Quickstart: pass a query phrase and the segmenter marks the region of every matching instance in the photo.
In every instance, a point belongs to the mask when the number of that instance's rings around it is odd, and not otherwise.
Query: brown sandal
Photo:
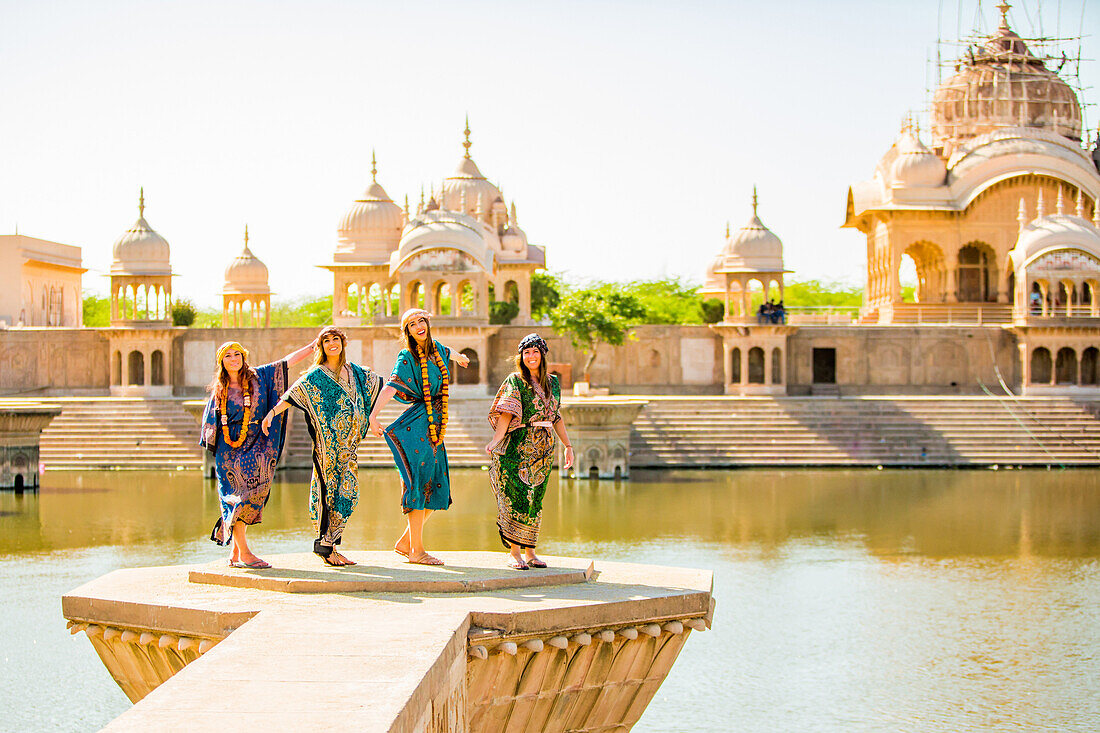
[[[407,562],[411,564],[416,564],[430,566],[443,566],[444,562],[425,552],[415,558],[411,554],[407,556],[408,558]]]

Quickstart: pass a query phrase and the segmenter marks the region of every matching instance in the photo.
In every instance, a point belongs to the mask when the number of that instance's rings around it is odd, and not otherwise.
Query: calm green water
[[[713,569],[718,603],[713,631],[694,635],[636,730],[643,731],[824,731],[1099,730],[1100,726],[1100,472],[709,471],[705,472],[639,472],[631,482],[556,482],[550,485],[541,546],[548,553]],[[0,730],[95,730],[129,706],[83,636],[69,637],[60,614],[61,594],[120,566],[206,562],[223,553],[205,538],[218,513],[215,492],[197,473],[49,473],[39,494],[0,493]],[[481,471],[455,471],[455,507],[429,522],[429,548],[498,549],[492,499]],[[305,499],[307,475],[282,475],[261,524],[249,533],[260,554],[308,550],[310,543]],[[349,549],[390,547],[403,525],[393,471],[364,471],[362,499],[344,539]]]

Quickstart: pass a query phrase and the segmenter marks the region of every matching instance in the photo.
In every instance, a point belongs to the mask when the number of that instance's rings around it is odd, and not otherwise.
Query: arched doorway
[[[748,382],[751,384],[765,384],[765,375],[764,352],[762,348],[758,347],[752,347],[748,353]]]
[[[730,383],[735,384],[739,384],[741,381],[741,351],[739,347],[734,347],[731,352],[730,361]]]
[[[130,352],[128,359],[128,367],[129,385],[144,385],[144,356],[142,352],[135,350]]]
[[[963,302],[987,302],[995,299],[994,253],[988,245],[976,242],[966,245],[958,251],[957,283],[958,301]]]
[[[164,356],[163,352],[159,350],[155,350],[151,356],[151,384],[156,385],[165,385],[164,360]]]
[[[1052,370],[1052,358],[1049,350],[1044,347],[1038,347],[1032,351],[1030,368],[1031,382],[1035,384],[1048,384],[1051,382]]]
[[[1056,384],[1068,384],[1072,385],[1077,383],[1077,358],[1076,353],[1072,348],[1064,347],[1057,352],[1055,368]]]
[[[460,352],[469,359],[469,365],[465,368],[456,368],[458,384],[476,384],[480,382],[479,365],[479,360],[477,352],[473,349],[467,348]]]
[[[1098,357],[1100,353],[1096,347],[1088,347],[1083,351],[1080,361],[1080,383],[1083,385],[1098,385]]]

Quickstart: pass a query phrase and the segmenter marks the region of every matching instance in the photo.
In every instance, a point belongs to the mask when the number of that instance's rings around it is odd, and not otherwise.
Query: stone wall
[[[612,394],[719,394],[722,390],[722,341],[708,326],[648,325],[635,328],[636,338],[618,347],[601,346],[591,372],[593,386],[610,388]],[[509,361],[520,341],[526,334],[536,331],[546,340],[550,348],[549,361],[572,364],[573,381],[581,381],[587,355],[573,347],[567,336],[557,336],[549,326],[504,326],[489,340],[491,355],[488,363],[490,384],[498,385],[513,369]]]
[[[0,330],[0,394],[10,395],[19,394],[68,395],[105,394],[109,386],[109,345],[106,330],[81,328],[22,328]]]
[[[999,389],[994,360],[1006,382],[1015,390],[1019,384],[1019,368],[1015,336],[1007,330],[982,327],[919,326],[847,327],[835,326],[804,326],[791,336],[788,348],[788,395],[808,394],[813,383],[813,348],[832,348],[836,350],[836,383],[844,394],[954,394],[981,393],[979,381],[994,390]]]
[[[915,326],[802,326],[790,336],[786,357],[787,394],[808,394],[813,383],[813,348],[836,349],[836,382],[844,394],[937,394],[980,393],[979,383],[997,385],[994,358],[1006,382],[1015,389],[1019,385],[1020,370],[1016,336],[1011,331],[987,327]],[[707,326],[647,325],[635,329],[636,338],[619,347],[601,346],[591,374],[594,387],[609,387],[612,394],[703,395],[724,393],[723,345],[721,336]],[[108,329],[24,329],[0,330],[0,394],[86,395],[107,394],[110,383]],[[218,344],[237,339],[251,351],[250,363],[262,364],[283,356],[312,341],[318,328],[171,329],[170,381],[175,396],[199,396],[213,374],[213,357]],[[512,369],[509,360],[521,338],[537,330],[550,344],[550,361],[571,364],[574,380],[580,380],[586,356],[546,326],[504,326],[487,339],[489,354],[477,354],[490,394]],[[387,376],[401,347],[396,327],[347,327],[349,359],[369,366]],[[453,346],[463,348],[466,344],[459,335]],[[307,359],[292,375],[310,366]]]

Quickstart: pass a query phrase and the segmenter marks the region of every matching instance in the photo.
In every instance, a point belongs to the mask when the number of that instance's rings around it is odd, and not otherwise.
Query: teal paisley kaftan
[[[340,380],[324,365],[316,365],[295,382],[282,398],[304,412],[314,444],[313,467],[310,490],[310,516],[317,534],[314,544],[314,552],[324,557],[330,554],[334,546],[340,544],[342,532],[357,503],[359,490],[357,455],[358,445],[368,432],[368,420],[371,408],[381,389],[381,378],[368,368],[349,363],[345,365]]]
[[[450,491],[447,453],[443,441],[433,447],[429,435],[429,419],[424,402],[422,374],[417,359],[405,348],[398,356],[387,386],[394,387],[396,400],[410,405],[401,416],[384,430],[384,435],[393,455],[402,483],[402,512],[425,509],[446,510],[452,503]],[[444,381],[449,379],[446,369],[441,371],[432,359],[428,359],[429,388],[433,407],[431,422],[437,426],[441,424],[443,410],[442,389]],[[435,341],[435,346],[445,366],[450,362],[450,349]]]
[[[537,542],[542,514],[542,505],[553,464],[555,437],[553,426],[560,418],[560,383],[555,375],[549,377],[550,393],[546,394],[541,387],[528,384],[519,373],[513,373],[503,382],[489,411],[489,420],[494,429],[502,413],[512,415],[506,436],[493,452],[488,476],[498,503],[498,530],[506,548],[510,543],[525,548],[534,548]],[[531,423],[549,423],[551,426],[535,426]]]

